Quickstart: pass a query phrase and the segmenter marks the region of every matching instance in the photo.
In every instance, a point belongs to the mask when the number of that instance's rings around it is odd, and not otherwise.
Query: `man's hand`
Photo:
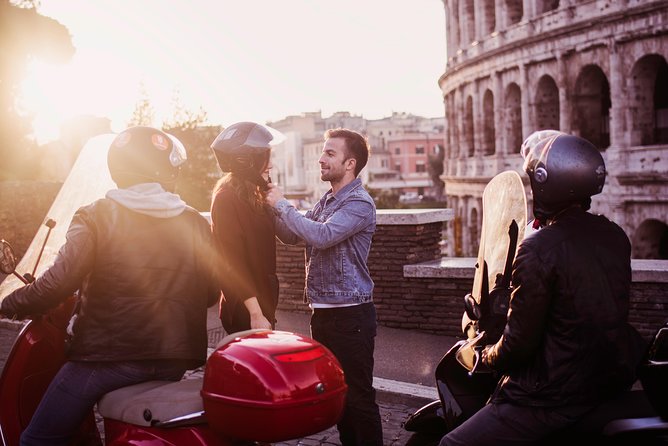
[[[493,343],[492,345],[486,345],[483,349],[481,353],[481,357],[480,359],[482,364],[487,367],[490,367],[488,355],[489,355],[489,351],[494,347]]]
[[[277,202],[285,198],[282,192],[280,187],[272,183],[269,184],[269,189],[266,196],[266,201],[270,206],[275,207]]]

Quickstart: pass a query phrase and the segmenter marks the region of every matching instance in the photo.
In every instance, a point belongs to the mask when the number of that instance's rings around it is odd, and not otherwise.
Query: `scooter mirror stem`
[[[44,224],[48,227],[48,230],[44,240],[41,247],[40,252],[35,263],[32,273],[30,275],[26,274],[27,278],[30,282],[34,281],[34,276],[44,250],[52,229],[55,227],[56,223],[54,220],[49,218]]]

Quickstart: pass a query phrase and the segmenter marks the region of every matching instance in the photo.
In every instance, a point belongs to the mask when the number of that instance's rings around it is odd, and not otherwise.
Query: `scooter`
[[[152,446],[180,445],[227,446],[242,444],[263,444],[304,437],[324,430],[336,424],[342,413],[347,388],[340,364],[331,352],[313,339],[292,332],[264,330],[250,330],[232,334],[223,339],[209,356],[202,373],[195,373],[178,382],[152,381],[116,390],[104,396],[98,403],[98,411],[103,420],[103,431],[99,431],[93,410],[81,427],[74,445],[103,444],[111,446],[135,445]],[[44,315],[32,317],[23,326],[8,356],[0,378],[0,438],[3,446],[16,446],[50,381],[65,361],[67,328],[77,298],[73,297]],[[25,283],[32,281],[32,275],[20,275],[16,270],[14,253],[9,243],[2,239],[0,249],[0,271],[19,277]]]
[[[638,368],[638,381],[632,388],[616,398],[600,405],[570,429],[542,443],[547,445],[564,443],[576,439],[580,441],[594,441],[598,444],[624,445],[629,444],[668,445],[668,322],[656,332],[643,361]],[[484,332],[476,328],[480,311],[477,302],[468,294],[465,298],[465,311],[464,320],[468,320],[464,328],[469,337],[456,343],[441,359],[435,371],[439,399],[425,405],[409,416],[403,425],[406,430],[415,433],[409,444],[414,445],[436,444],[448,432],[458,426],[484,406],[495,388],[499,377],[481,364],[480,354],[485,345],[491,343]]]

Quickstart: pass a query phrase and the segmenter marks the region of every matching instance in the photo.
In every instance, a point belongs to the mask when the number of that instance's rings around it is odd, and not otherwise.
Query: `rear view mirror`
[[[2,239],[0,242],[0,271],[5,274],[10,274],[14,273],[16,266],[16,261],[13,249],[10,244],[6,240]]]
[[[471,294],[467,294],[464,299],[464,303],[466,315],[473,321],[478,321],[481,317],[481,312],[479,304]]]

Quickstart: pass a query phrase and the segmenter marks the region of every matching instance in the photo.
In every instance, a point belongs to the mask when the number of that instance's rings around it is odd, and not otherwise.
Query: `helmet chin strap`
[[[251,168],[245,170],[242,172],[238,172],[241,177],[250,182],[258,186],[261,190],[265,192],[269,190],[269,183],[271,183],[271,178],[269,178],[269,181],[265,180],[260,173]]]

